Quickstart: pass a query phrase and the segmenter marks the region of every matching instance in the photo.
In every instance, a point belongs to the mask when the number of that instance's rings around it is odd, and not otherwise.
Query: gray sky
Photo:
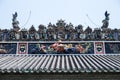
[[[88,25],[93,28],[98,28],[102,25],[102,21],[104,18],[104,12],[107,10],[110,14],[110,23],[109,27],[114,29],[115,28],[120,28],[120,0],[0,0],[0,12],[1,10],[0,17],[0,28],[3,29],[8,29],[12,28],[12,15],[16,10],[18,14],[17,20],[21,23],[19,24],[20,28],[26,28],[28,29],[32,26],[30,25],[34,25],[36,29],[38,29],[38,25],[42,24],[47,25],[50,21],[53,25],[54,24],[58,21],[56,20],[63,19],[67,23],[71,22],[74,26],[81,24],[86,28]],[[28,18],[29,18],[28,23],[27,20]],[[27,21],[27,24],[26,23]]]

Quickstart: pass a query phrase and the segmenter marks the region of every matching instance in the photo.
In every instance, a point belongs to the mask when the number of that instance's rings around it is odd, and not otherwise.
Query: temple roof
[[[120,72],[120,55],[88,55],[72,54],[54,54],[50,55],[52,54],[42,55],[42,54],[40,55],[0,55],[0,73],[90,73],[88,72],[94,73],[99,72],[97,73],[106,72]]]

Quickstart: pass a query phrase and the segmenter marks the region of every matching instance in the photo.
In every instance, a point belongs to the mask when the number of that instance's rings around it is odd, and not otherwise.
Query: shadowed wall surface
[[[120,80],[120,73],[86,73],[72,74],[74,73],[70,74],[66,74],[64,73],[58,74],[60,73],[56,73],[50,74],[52,73],[48,74],[0,74],[0,80]]]

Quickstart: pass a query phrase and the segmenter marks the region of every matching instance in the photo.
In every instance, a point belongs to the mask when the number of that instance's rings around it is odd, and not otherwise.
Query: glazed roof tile
[[[55,54],[57,55],[48,54],[46,55],[0,55],[0,73],[32,73],[82,73],[87,72],[87,73],[91,72],[95,73],[96,72],[120,72],[120,55],[78,55],[80,54],[74,55],[75,54],[69,55],[63,55]]]

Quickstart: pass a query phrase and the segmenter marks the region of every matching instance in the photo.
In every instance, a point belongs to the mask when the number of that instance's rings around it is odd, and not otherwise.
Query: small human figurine
[[[51,45],[50,44],[50,48],[57,52],[64,52],[64,45],[63,45],[61,40],[58,40],[58,41]]]
[[[54,43],[55,44],[50,45],[50,49],[51,48],[54,50],[56,50],[58,45],[61,44],[62,41],[60,40]]]
[[[75,46],[76,50],[76,52],[83,53],[84,53],[84,49],[85,50],[80,44]]]
[[[47,53],[47,50],[45,48],[47,47],[45,45],[41,45],[40,50],[41,48],[41,52],[46,53]]]
[[[2,46],[4,45],[0,45],[0,54],[6,54],[7,52],[7,50]]]
[[[65,48],[64,50],[64,45],[63,44],[59,44],[57,47],[56,51],[59,52],[64,52]]]

